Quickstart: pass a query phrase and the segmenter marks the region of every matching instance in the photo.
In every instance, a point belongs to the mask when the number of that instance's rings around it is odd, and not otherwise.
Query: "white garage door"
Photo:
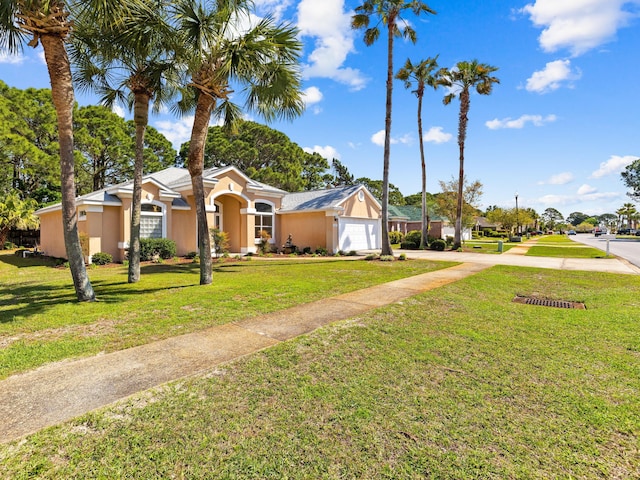
[[[339,218],[339,249],[344,251],[357,250],[366,250],[379,249],[381,244],[380,229],[380,220],[345,218]]]

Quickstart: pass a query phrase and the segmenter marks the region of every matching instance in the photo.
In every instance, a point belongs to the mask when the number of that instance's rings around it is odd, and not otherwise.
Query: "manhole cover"
[[[529,305],[544,306],[557,308],[574,309],[586,309],[585,303],[560,300],[547,299],[534,297],[520,296],[516,296],[512,302],[525,304]]]

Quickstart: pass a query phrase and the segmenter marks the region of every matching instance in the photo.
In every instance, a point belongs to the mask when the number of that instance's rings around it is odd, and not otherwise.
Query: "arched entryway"
[[[247,212],[249,205],[249,200],[245,197],[237,193],[231,191],[221,193],[210,197],[207,206],[207,220],[210,228],[218,228],[228,234],[229,246],[230,253],[246,253],[248,246],[248,223]]]

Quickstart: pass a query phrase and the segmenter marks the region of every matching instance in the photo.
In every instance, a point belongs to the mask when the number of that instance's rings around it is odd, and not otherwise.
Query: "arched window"
[[[255,238],[258,239],[261,237],[260,231],[266,231],[272,239],[274,235],[274,205],[263,202],[255,202]]]
[[[154,203],[143,203],[141,206],[140,233],[140,238],[164,238],[164,210],[162,206]]]

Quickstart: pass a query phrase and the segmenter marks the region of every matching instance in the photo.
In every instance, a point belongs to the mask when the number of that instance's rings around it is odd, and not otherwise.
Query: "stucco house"
[[[381,206],[366,188],[361,185],[298,193],[290,193],[251,179],[235,167],[213,168],[204,172],[205,201],[209,227],[216,227],[228,233],[231,252],[244,254],[256,252],[261,230],[268,231],[274,250],[280,249],[290,234],[294,244],[300,248],[325,248],[329,252],[372,249],[381,248]],[[186,169],[173,167],[143,177],[141,232],[142,238],[167,238],[176,242],[178,256],[197,251],[197,220],[190,175]],[[124,260],[130,236],[130,222],[133,180],[81,196],[76,199],[79,232],[89,238],[89,257],[98,252],[110,253],[115,260]],[[37,210],[41,227],[41,249],[48,255],[62,258],[66,257],[62,230],[61,203]]]

